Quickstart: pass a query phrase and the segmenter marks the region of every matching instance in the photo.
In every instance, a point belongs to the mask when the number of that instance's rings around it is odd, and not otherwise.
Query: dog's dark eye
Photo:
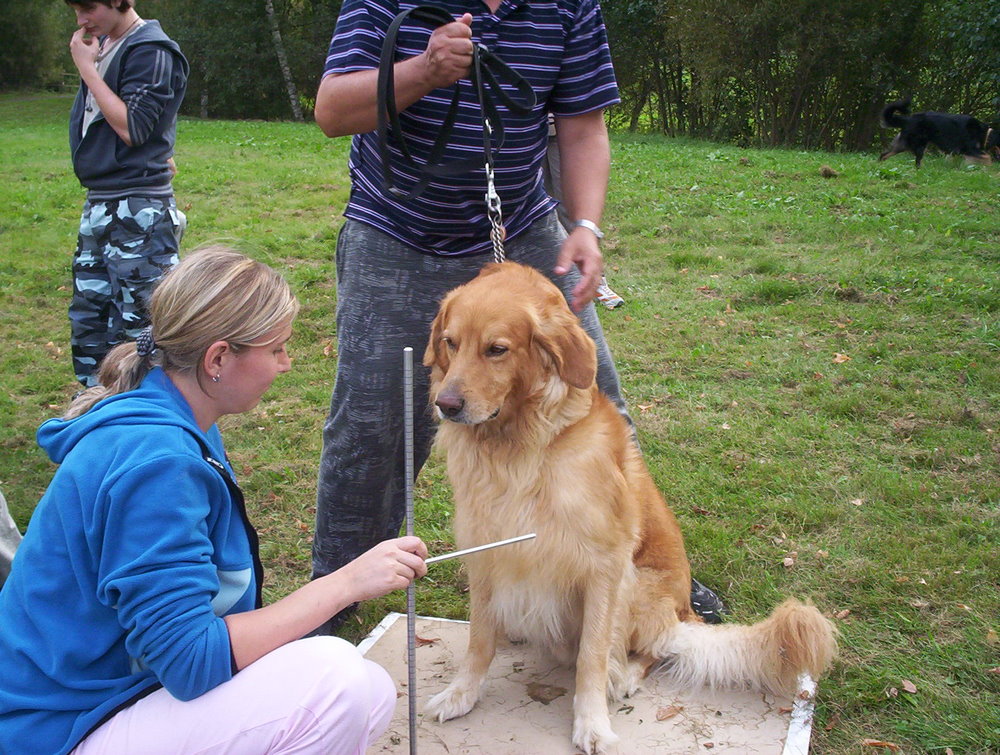
[[[455,350],[457,347],[449,337],[445,336],[440,340],[446,345],[449,350]]]
[[[490,346],[487,350],[487,356],[499,356],[508,352],[508,348],[505,346],[495,344]]]

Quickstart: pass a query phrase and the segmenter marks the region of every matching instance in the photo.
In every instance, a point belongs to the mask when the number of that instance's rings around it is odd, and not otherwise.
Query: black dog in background
[[[909,114],[910,98],[887,104],[882,112],[882,123],[884,127],[901,129],[886,152],[881,154],[880,160],[908,151],[913,152],[916,158],[916,168],[920,166],[927,145],[932,144],[946,154],[962,154],[967,161],[988,164],[992,161],[985,150],[988,127],[972,116],[929,111]]]

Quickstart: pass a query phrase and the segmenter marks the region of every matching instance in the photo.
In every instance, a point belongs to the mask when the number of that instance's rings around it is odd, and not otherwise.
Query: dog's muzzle
[[[460,392],[446,389],[440,392],[435,399],[434,404],[441,418],[461,424],[479,424],[493,419],[500,413],[500,407],[496,408],[490,415],[480,419],[469,416],[465,399]]]

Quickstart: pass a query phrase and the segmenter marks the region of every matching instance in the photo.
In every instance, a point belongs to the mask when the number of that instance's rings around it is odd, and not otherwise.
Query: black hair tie
[[[136,351],[139,356],[144,358],[148,358],[156,348],[152,333],[152,326],[147,326],[140,331],[136,339]]]

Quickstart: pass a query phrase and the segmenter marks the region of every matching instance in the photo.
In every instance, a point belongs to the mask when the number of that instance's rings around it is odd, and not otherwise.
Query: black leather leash
[[[500,101],[511,111],[521,114],[531,113],[536,104],[536,95],[527,80],[481,43],[474,43],[470,79],[479,100],[483,127],[483,157],[462,159],[445,163],[441,161],[458,114],[461,82],[455,82],[451,103],[425,164],[418,164],[407,146],[400,124],[395,100],[394,81],[395,50],[400,27],[408,18],[437,28],[456,20],[451,14],[437,6],[421,5],[399,13],[387,30],[381,53],[377,86],[378,136],[385,191],[398,198],[416,198],[425,190],[430,181],[436,178],[459,175],[485,165],[488,184],[486,198],[488,212],[494,231],[491,235],[496,250],[499,236],[502,256],[502,221],[499,197],[493,184],[493,139],[495,135],[497,150],[503,146],[505,135],[503,123],[496,101]],[[405,161],[416,169],[420,179],[407,193],[394,185],[388,147],[390,135],[396,140]],[[514,86],[521,99],[516,99],[503,90],[502,82]]]

